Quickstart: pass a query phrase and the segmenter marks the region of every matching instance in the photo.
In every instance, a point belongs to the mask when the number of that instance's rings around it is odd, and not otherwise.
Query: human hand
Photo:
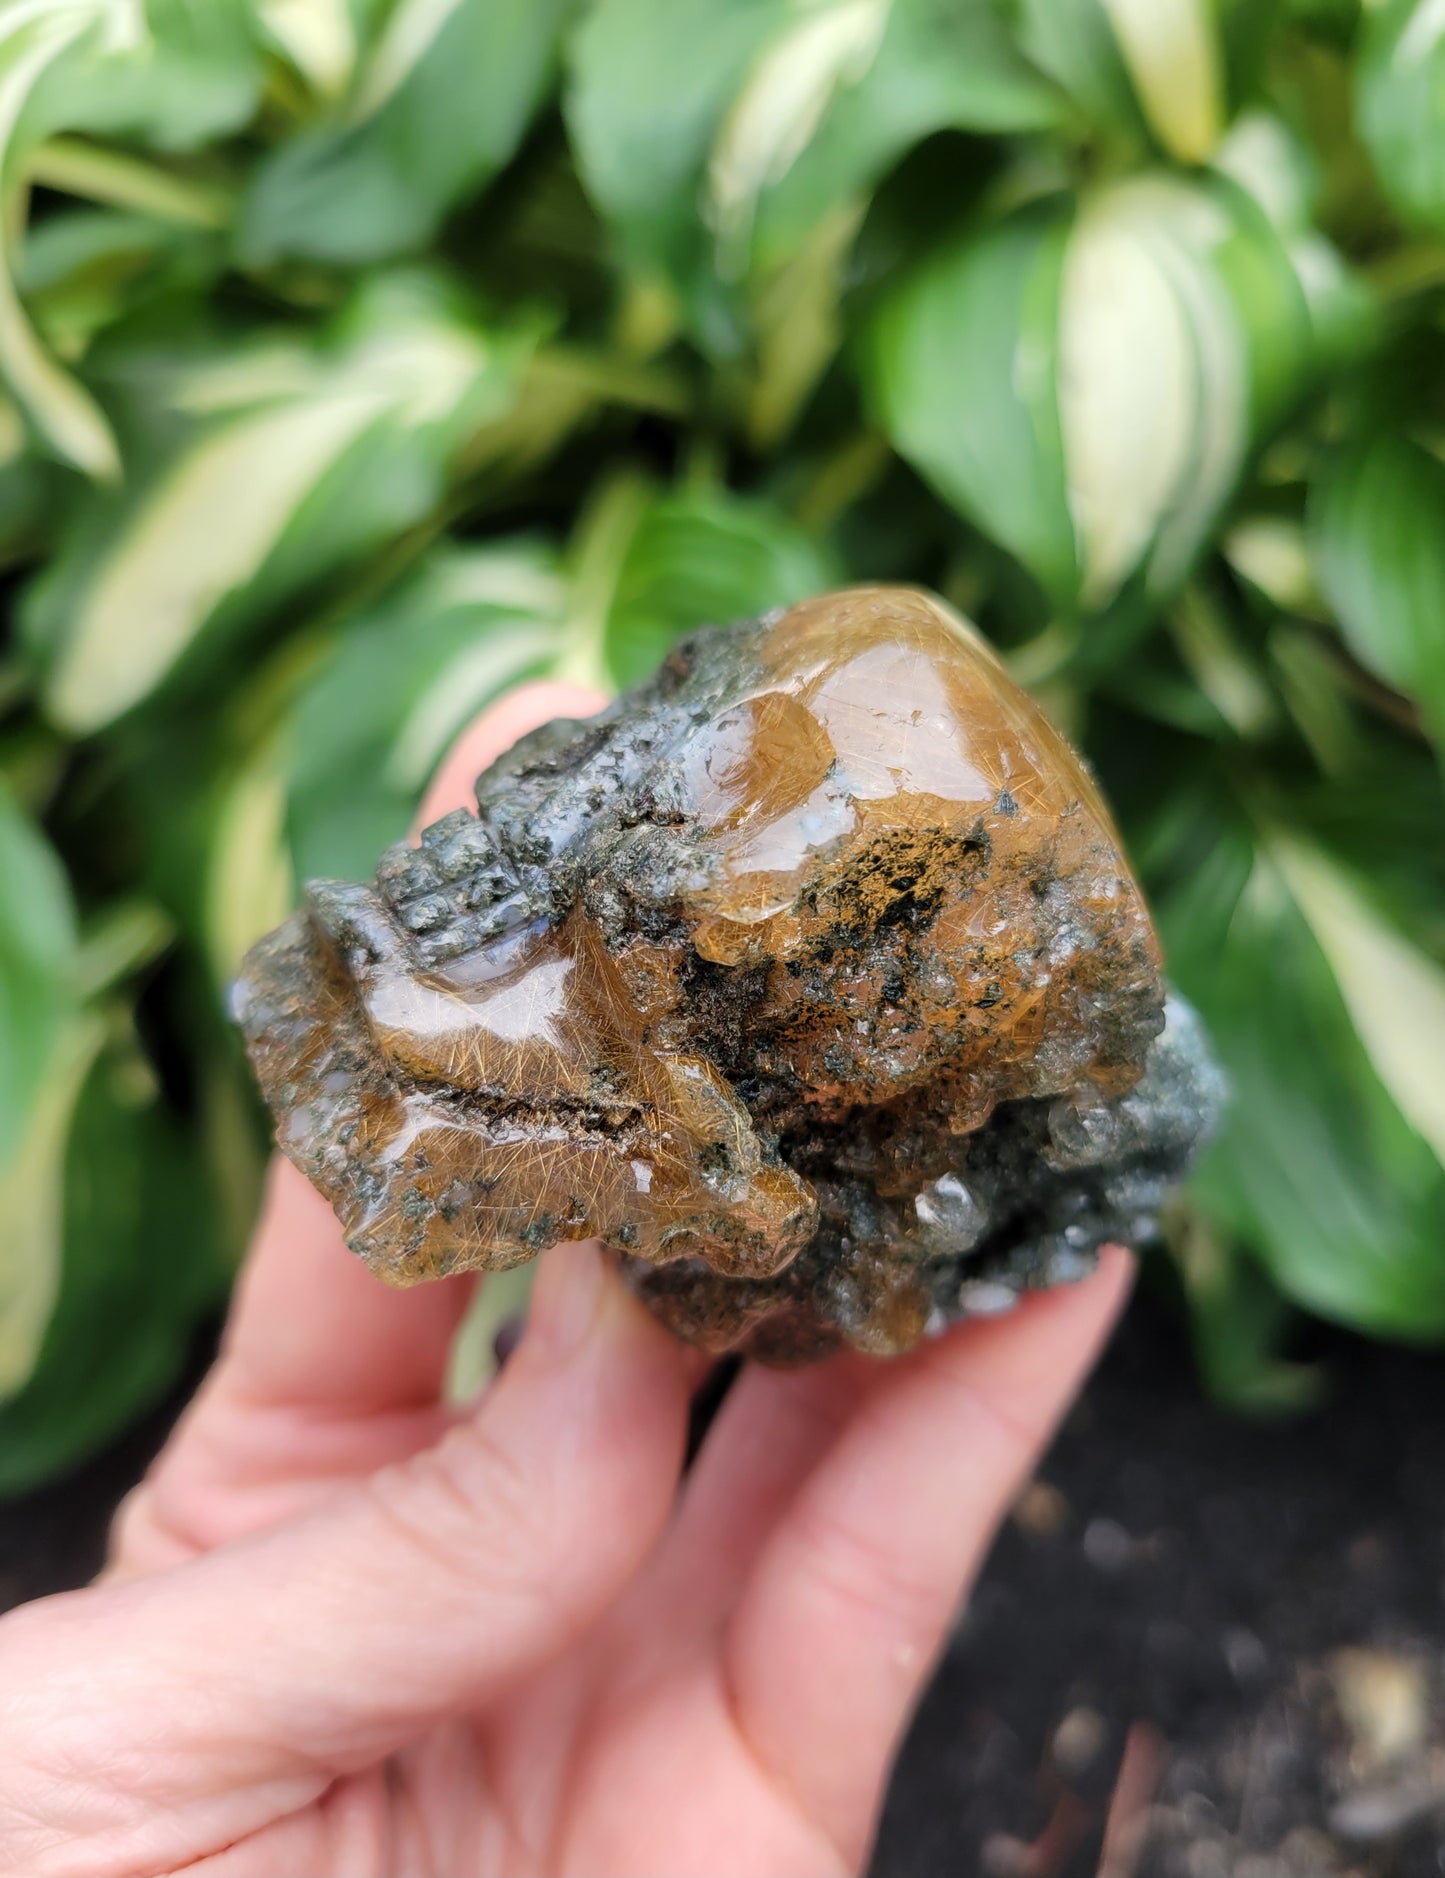
[[[479,1402],[454,1410],[441,1396],[448,1349],[471,1292],[466,1279],[391,1292],[345,1251],[331,1212],[291,1167],[278,1163],[217,1366],[116,1526],[111,1566],[97,1587],[31,1604],[0,1621],[0,1871],[41,1878],[192,1872],[254,1878],[386,1875],[833,1874],[864,1862],[894,1746],[994,1530],[1098,1351],[1128,1286],[1128,1255],[1112,1250],[1086,1283],[1027,1300],[1012,1316],[962,1327],[893,1363],[845,1355],[795,1373],[744,1368],[685,1478],[681,1471],[690,1397],[706,1367],[634,1302],[596,1245],[562,1245],[541,1260],[524,1340]],[[427,805],[431,817],[465,799],[472,776],[533,723],[597,708],[595,695],[556,685],[531,687],[489,713],[452,756]]]

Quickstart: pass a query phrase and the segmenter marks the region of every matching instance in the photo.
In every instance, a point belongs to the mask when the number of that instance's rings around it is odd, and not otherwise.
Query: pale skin
[[[252,1878],[457,1878],[498,1873],[587,1878],[815,1878],[864,1864],[895,1745],[992,1536],[1101,1347],[1128,1288],[1129,1256],[1111,1249],[1088,1282],[1029,1300],[1009,1317],[962,1327],[892,1363],[848,1355],[788,1374],[746,1367],[686,1476],[682,1470],[688,1406],[706,1365],[647,1316],[594,1245],[565,1244],[543,1258],[521,1347],[475,1403],[448,1407],[441,1393],[449,1345],[472,1292],[467,1280],[389,1291],[346,1252],[329,1211],[291,1167],[278,1163],[216,1367],[148,1477],[119,1513],[108,1569],[96,1586],[26,1606],[0,1621],[0,1871],[41,1878],[200,1873]],[[471,729],[432,788],[427,818],[465,802],[475,773],[534,723],[597,709],[596,695],[553,684],[516,693]]]

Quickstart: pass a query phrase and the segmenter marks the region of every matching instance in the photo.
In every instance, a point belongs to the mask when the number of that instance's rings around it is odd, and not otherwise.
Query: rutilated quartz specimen
[[[236,1005],[283,1150],[331,1201],[354,1251],[394,1283],[520,1263],[556,1240],[596,1235],[621,1252],[638,1291],[685,1338],[778,1361],[807,1359],[841,1343],[892,1353],[952,1319],[1085,1272],[1104,1239],[1142,1233],[1212,1119],[1219,1088],[1194,1018],[1163,986],[1153,927],[1096,787],[1076,756],[972,629],[925,592],[878,587],[834,593],[741,627],[704,629],[676,648],[652,680],[588,722],[555,721],[526,737],[478,780],[476,815],[460,809],[381,857],[374,886],[311,882],[303,911],[251,951]]]

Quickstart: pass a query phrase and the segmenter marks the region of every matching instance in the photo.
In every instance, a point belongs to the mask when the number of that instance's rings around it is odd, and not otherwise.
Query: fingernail
[[[589,1339],[598,1320],[605,1293],[606,1268],[596,1241],[559,1245],[547,1253],[540,1267],[529,1314],[528,1334],[540,1341],[559,1359],[575,1355]]]

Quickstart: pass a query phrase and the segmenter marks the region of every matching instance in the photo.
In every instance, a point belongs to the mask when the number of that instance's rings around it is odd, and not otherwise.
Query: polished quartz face
[[[749,626],[705,630],[676,650],[653,681],[588,723],[555,723],[531,735],[478,780],[478,814],[459,811],[382,857],[373,887],[312,882],[305,910],[250,954],[238,991],[238,1011],[285,1150],[333,1202],[352,1248],[395,1282],[521,1262],[555,1240],[597,1235],[626,1255],[639,1290],[684,1336],[789,1360],[847,1341],[879,1351],[906,1347],[931,1326],[1083,1270],[1104,1235],[1141,1230],[1207,1122],[1217,1092],[1194,1023],[1179,1007],[1167,1029],[1157,941],[1097,789],[1074,753],[971,629],[931,596],[909,589],[858,589],[823,597]]]

